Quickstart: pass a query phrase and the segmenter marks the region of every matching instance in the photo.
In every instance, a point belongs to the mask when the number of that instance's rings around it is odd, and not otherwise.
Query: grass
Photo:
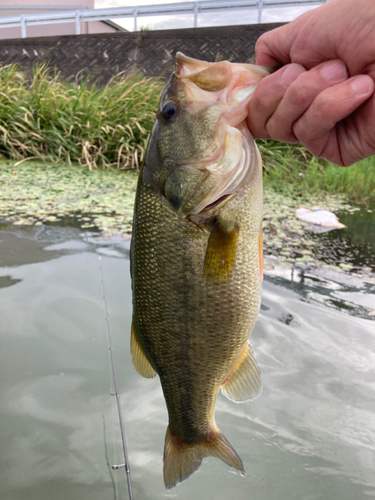
[[[263,158],[264,170],[264,184],[273,188],[278,192],[296,197],[302,197],[321,192],[340,193],[346,195],[348,201],[373,205],[375,201],[375,156],[368,158],[349,167],[344,168],[313,156],[300,146],[283,144],[276,141],[270,141],[258,140],[258,145]]]
[[[347,194],[350,200],[354,200],[358,202],[363,202],[373,204],[375,203],[375,157],[370,157],[350,167],[344,168],[328,162],[322,165],[315,160],[305,174],[308,185],[315,190],[325,190],[329,192],[335,192]]]
[[[161,80],[154,78],[145,79],[140,76],[117,75],[103,88],[90,84],[85,80],[71,84],[44,66],[35,66],[30,80],[15,64],[0,68],[0,152],[5,158],[20,161],[31,159],[72,164],[77,163],[91,170],[97,168],[138,169],[144,157],[147,141],[150,134],[163,84]],[[325,191],[345,193],[350,201],[375,203],[375,157],[348,168],[339,167],[313,157],[300,146],[283,144],[272,140],[266,141],[258,140],[264,164],[265,182],[277,191],[288,195],[301,196],[313,192]]]
[[[0,67],[0,151],[6,158],[17,159],[32,158],[42,160],[66,161],[70,164],[76,162],[91,169],[98,167],[132,168],[137,169],[143,158],[149,133],[153,124],[162,86],[161,80],[155,79],[145,79],[140,76],[117,75],[103,88],[98,88],[85,80],[78,85],[64,80],[57,74],[52,75],[45,66],[35,67],[30,81],[16,65]]]

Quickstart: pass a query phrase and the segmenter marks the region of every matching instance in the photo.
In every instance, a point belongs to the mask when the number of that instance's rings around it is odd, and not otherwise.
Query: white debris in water
[[[295,211],[296,217],[306,222],[320,226],[332,229],[339,229],[347,227],[340,223],[337,217],[334,213],[327,210],[316,210],[312,211],[305,208],[300,208]]]

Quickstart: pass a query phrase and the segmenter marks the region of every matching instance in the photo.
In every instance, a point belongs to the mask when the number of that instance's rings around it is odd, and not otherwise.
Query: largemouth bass
[[[246,124],[248,102],[259,80],[269,73],[263,68],[246,64],[236,64],[227,62],[209,63],[191,59],[178,52],[176,56],[176,68],[163,92],[140,175],[136,194],[131,251],[131,266],[133,297],[133,319],[131,337],[131,355],[136,370],[145,377],[159,375],[169,415],[164,452],[164,482],[168,489],[190,476],[199,466],[204,456],[215,456],[241,472],[245,472],[242,461],[215,424],[214,411],[219,390],[232,401],[241,402],[256,398],[261,393],[261,377],[248,340],[257,319],[260,305],[262,273],[262,171],[260,155]]]

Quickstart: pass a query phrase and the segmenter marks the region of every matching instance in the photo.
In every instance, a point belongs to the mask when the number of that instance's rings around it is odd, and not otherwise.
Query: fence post
[[[75,17],[76,35],[80,35],[81,33],[80,16],[80,11],[76,11]]]
[[[261,24],[262,15],[263,1],[264,0],[258,0],[258,24]]]
[[[198,5],[196,2],[194,5],[194,28],[197,28],[198,20]]]
[[[138,11],[136,8],[134,11],[134,31],[137,31],[137,21]]]
[[[22,38],[26,38],[26,25],[25,18],[22,14],[21,17],[21,34]]]

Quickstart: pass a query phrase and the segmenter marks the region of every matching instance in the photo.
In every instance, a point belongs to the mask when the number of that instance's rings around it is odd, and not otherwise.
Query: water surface
[[[248,471],[244,478],[213,457],[205,459],[200,469],[189,480],[167,493],[162,478],[162,458],[167,415],[158,379],[144,380],[132,368],[129,349],[131,313],[131,298],[128,253],[129,241],[120,237],[110,240],[80,234],[79,229],[47,227],[17,229],[4,225],[1,231],[0,294],[0,500],[104,500],[128,498],[124,470],[113,471],[110,466],[123,462],[117,412],[109,368],[108,346],[99,265],[101,257],[130,461],[135,499],[262,499],[287,498],[291,500],[339,499],[349,500],[375,497],[375,318],[375,281],[371,275],[366,276],[277,266],[266,274],[260,316],[252,337],[252,345],[262,372],[264,387],[261,397],[250,403],[236,404],[219,395],[216,414],[217,424],[241,457]]]

